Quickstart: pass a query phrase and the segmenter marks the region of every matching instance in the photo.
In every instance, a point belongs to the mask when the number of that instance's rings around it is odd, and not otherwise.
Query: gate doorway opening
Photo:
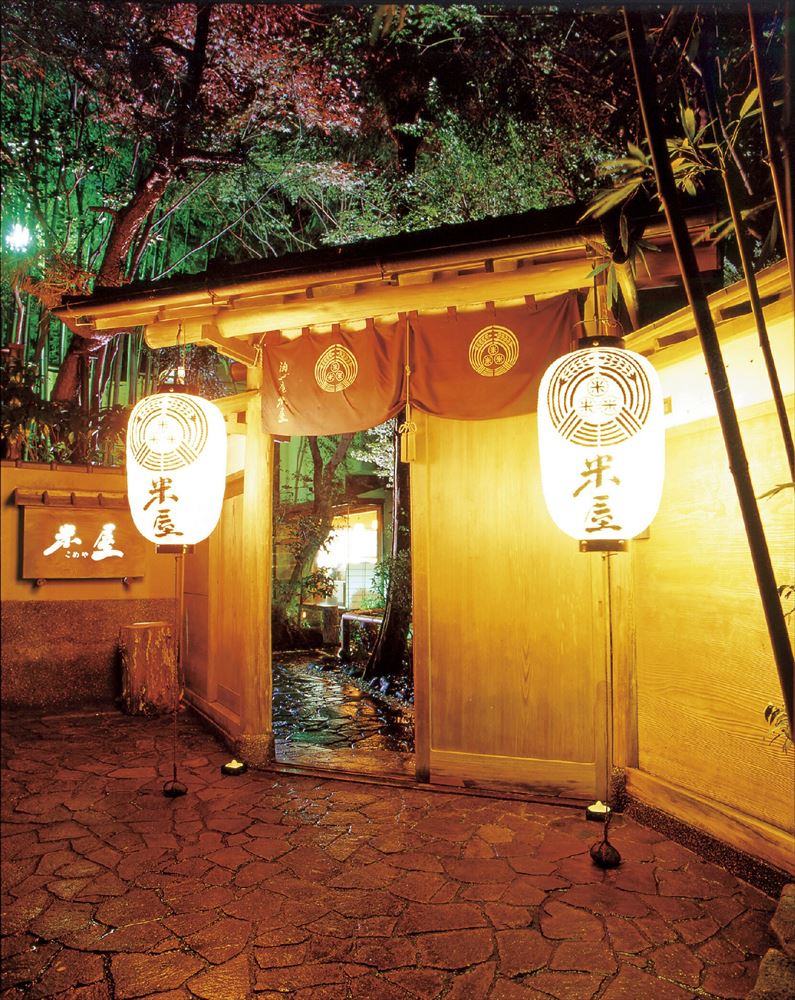
[[[392,543],[394,495],[392,477],[375,463],[363,462],[361,448],[343,456],[334,472],[333,503],[318,493],[329,485],[330,476],[322,479],[320,463],[339,452],[339,442],[332,438],[308,447],[301,438],[277,444],[274,483],[273,580],[274,607],[272,667],[272,718],[276,760],[280,763],[355,773],[414,775],[413,679],[410,655],[394,664],[372,655],[390,599],[395,560]]]

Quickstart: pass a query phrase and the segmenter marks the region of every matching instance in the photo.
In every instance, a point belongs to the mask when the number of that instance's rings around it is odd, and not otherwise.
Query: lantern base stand
[[[194,549],[193,545],[158,544],[156,547],[156,554],[184,555],[193,553]]]
[[[608,805],[607,810],[604,814],[603,823],[603,839],[593,844],[589,852],[593,864],[602,869],[610,869],[618,867],[622,861],[620,853],[608,840],[608,830],[612,813]]]
[[[187,786],[178,780],[170,780],[163,785],[163,795],[170,798],[174,798],[183,796],[187,794]]]
[[[628,551],[629,544],[627,540],[623,539],[595,539],[591,540],[579,540],[579,552],[624,552]]]

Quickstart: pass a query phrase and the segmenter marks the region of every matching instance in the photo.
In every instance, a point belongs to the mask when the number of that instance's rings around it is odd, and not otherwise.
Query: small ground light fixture
[[[233,758],[230,762],[223,764],[220,769],[222,774],[230,776],[236,776],[244,773],[249,769],[246,763]]]

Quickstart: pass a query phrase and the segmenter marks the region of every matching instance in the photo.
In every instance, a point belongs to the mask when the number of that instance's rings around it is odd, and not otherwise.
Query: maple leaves
[[[183,131],[186,142],[211,151],[258,128],[354,128],[359,120],[351,82],[334,77],[326,63],[313,59],[313,44],[326,19],[322,12],[300,6],[263,4],[72,4],[59,2],[51,5],[59,30],[48,47],[97,97],[99,114],[109,123],[166,146],[169,137]]]

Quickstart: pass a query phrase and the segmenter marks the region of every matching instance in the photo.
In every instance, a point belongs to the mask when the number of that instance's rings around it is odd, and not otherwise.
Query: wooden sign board
[[[129,510],[118,508],[59,506],[25,506],[24,512],[22,577],[28,579],[115,579],[144,576],[146,541],[135,528]]]

